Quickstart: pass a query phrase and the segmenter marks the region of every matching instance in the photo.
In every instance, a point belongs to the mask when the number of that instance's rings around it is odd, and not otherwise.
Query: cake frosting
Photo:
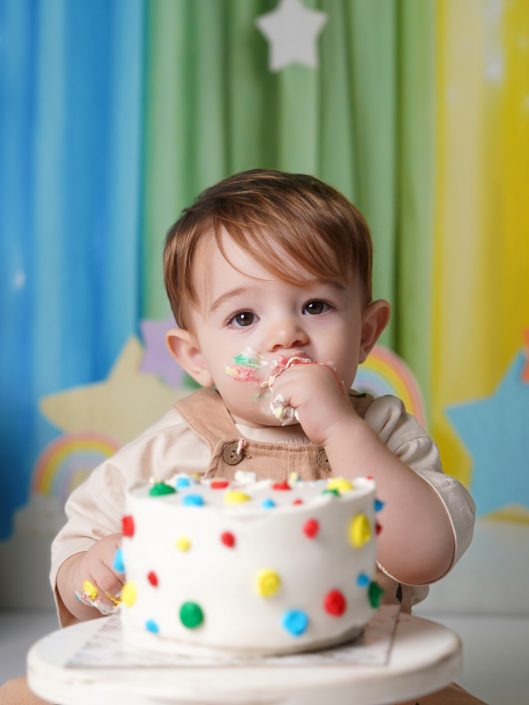
[[[123,530],[122,556],[126,579],[122,594],[121,616],[125,641],[156,649],[179,651],[186,646],[226,651],[244,655],[277,654],[320,648],[352,639],[359,634],[378,605],[381,591],[374,580],[377,525],[375,515],[381,504],[375,497],[375,484],[370,478],[342,478],[305,482],[293,477],[287,482],[256,481],[251,473],[237,473],[235,481],[202,480],[182,474],[167,482],[133,487],[127,494]]]

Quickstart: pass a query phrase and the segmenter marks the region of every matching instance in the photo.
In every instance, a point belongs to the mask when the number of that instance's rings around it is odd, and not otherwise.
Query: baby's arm
[[[345,391],[329,368],[321,365],[303,365],[289,370],[279,377],[274,385],[273,394],[281,394],[296,409],[300,423],[308,437],[315,443],[324,446],[334,474],[352,477],[362,475],[371,475],[376,480],[378,497],[386,503],[380,518],[383,529],[378,542],[378,560],[391,575],[400,582],[418,585],[432,582],[444,575],[452,565],[455,548],[454,534],[448,513],[434,488],[390,451],[378,436],[354,410]]]

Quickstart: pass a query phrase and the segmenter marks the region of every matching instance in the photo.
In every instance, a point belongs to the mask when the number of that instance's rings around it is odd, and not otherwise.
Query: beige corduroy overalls
[[[176,402],[175,407],[192,431],[209,445],[211,452],[211,459],[204,477],[232,480],[236,471],[241,470],[255,473],[258,479],[270,478],[276,481],[288,480],[293,471],[303,480],[327,479],[332,473],[324,448],[310,443],[281,443],[263,442],[242,438],[218,392],[212,388],[204,388]],[[398,583],[377,568],[376,580],[384,590],[382,604],[400,603],[403,610],[410,612],[412,601],[412,588]],[[355,394],[350,392],[350,400],[360,417],[364,416],[372,400],[372,396]]]

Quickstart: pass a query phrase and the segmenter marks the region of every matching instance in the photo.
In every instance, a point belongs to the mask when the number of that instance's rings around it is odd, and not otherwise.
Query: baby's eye
[[[315,315],[319,315],[328,311],[331,307],[325,302],[321,300],[315,300],[307,302],[304,307],[302,313],[305,314]]]
[[[249,311],[241,311],[236,314],[229,320],[228,324],[237,327],[247,327],[251,325],[255,322],[256,318],[255,314]]]

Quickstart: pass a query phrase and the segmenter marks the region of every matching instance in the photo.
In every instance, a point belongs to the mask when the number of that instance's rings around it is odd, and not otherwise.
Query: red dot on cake
[[[234,535],[232,532],[226,531],[221,534],[221,542],[227,547],[232,548],[235,544],[236,540]]]
[[[150,571],[147,576],[147,578],[150,584],[155,587],[158,586],[158,579],[157,575],[154,571]]]
[[[291,503],[294,505],[299,505],[303,504],[303,500],[299,498],[297,498]]]
[[[315,519],[308,519],[303,526],[303,531],[307,537],[312,539],[316,537],[319,531],[320,527],[319,522]]]
[[[216,481],[212,481],[210,487],[213,489],[224,489],[230,485],[229,481],[223,480],[214,480]]]
[[[286,481],[282,481],[282,482],[275,483],[271,486],[273,490],[278,490],[282,491],[287,490],[291,490],[290,484]]]
[[[325,596],[324,603],[324,608],[327,613],[333,616],[339,616],[343,615],[346,609],[346,601],[344,596],[341,591],[337,590],[332,590]]]
[[[129,537],[133,537],[135,529],[134,520],[131,515],[127,515],[122,517],[122,532],[123,536]]]

